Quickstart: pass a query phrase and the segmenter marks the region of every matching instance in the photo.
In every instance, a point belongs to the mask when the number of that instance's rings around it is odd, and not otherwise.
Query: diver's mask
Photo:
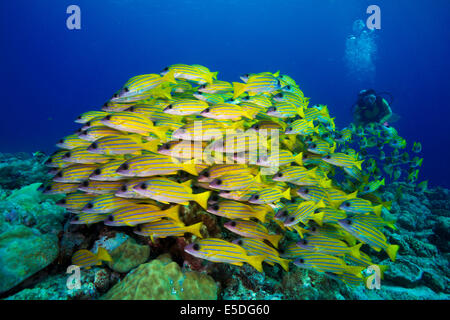
[[[373,94],[369,94],[371,95],[367,95],[364,99],[365,106],[366,105],[370,105],[370,106],[374,105],[374,104],[376,100],[376,96]]]

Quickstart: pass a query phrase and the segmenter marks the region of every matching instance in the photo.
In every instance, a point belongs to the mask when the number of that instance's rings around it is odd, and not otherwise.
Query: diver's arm
[[[379,122],[379,123],[383,123],[387,122],[392,115],[392,111],[389,105],[385,99],[383,99],[382,102],[383,106],[383,110],[385,114]]]

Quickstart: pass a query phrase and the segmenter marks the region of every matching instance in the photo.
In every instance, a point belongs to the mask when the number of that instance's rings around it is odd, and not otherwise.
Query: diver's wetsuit
[[[358,96],[358,100],[354,108],[354,117],[356,125],[366,125],[374,122],[378,123],[382,123],[388,120],[392,113],[391,109],[387,101],[383,98],[375,94],[374,90],[371,89],[366,91]],[[366,97],[372,94],[376,96],[375,103],[371,104],[367,102]]]

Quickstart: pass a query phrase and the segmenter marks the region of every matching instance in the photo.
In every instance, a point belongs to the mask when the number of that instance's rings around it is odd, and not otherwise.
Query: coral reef
[[[201,273],[195,272],[191,272],[183,273],[179,265],[167,258],[163,257],[141,265],[130,273],[119,283],[112,288],[101,298],[107,300],[152,300],[156,299],[163,300],[210,300],[217,299],[217,285],[211,277]]]
[[[411,188],[403,187],[399,193],[400,182],[384,187],[383,197],[392,201],[391,216],[397,220],[398,231],[390,232],[388,228],[386,232],[389,243],[401,245],[396,262],[392,263],[381,254],[373,257],[375,263],[389,266],[379,289],[368,289],[364,286],[352,287],[313,271],[305,270],[290,264],[290,271],[286,272],[277,265],[272,267],[264,263],[264,273],[257,273],[249,264],[241,267],[201,260],[184,253],[183,247],[190,242],[190,236],[184,237],[160,239],[152,243],[136,237],[128,227],[112,230],[102,225],[93,226],[71,225],[67,223],[69,217],[65,210],[54,204],[58,197],[43,195],[38,189],[39,184],[28,184],[38,180],[43,174],[32,170],[40,165],[31,163],[42,161],[34,157],[22,175],[29,177],[10,190],[3,185],[0,191],[0,284],[1,297],[11,300],[24,300],[117,299],[283,299],[362,299],[366,300],[393,299],[449,299],[449,242],[450,192],[446,189],[439,188],[418,192]],[[81,269],[80,288],[68,289],[66,268],[70,265],[70,258],[74,251],[82,248],[95,250],[100,246],[107,248],[113,257],[114,263],[88,269]],[[201,214],[197,217],[193,211],[186,207],[180,217],[190,223],[203,221],[209,235],[229,231],[221,230],[221,219],[214,216],[214,221],[206,221]],[[10,162],[20,165],[22,155],[18,155],[19,160]],[[164,252],[171,254],[157,257]]]
[[[121,273],[125,273],[145,262],[146,262],[149,257],[150,253],[150,247],[147,245],[141,245],[137,244],[135,240],[131,238],[129,238],[113,250],[109,251],[110,254],[113,261],[112,262],[108,262],[108,266],[113,270]]]
[[[25,153],[10,154],[4,153],[0,153],[0,188],[6,190],[12,190],[17,189],[23,186],[38,182],[42,182],[48,179],[49,176],[43,163],[45,159],[45,153],[37,152],[32,155]]]

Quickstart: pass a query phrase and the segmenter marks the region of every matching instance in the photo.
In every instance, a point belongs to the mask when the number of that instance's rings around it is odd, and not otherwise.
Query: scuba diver
[[[353,108],[353,114],[356,125],[362,125],[364,126],[370,123],[374,123],[387,124],[387,121],[392,117],[392,111],[388,102],[374,91],[373,89],[368,89],[366,90],[362,90],[358,95],[358,99],[356,103]]]

